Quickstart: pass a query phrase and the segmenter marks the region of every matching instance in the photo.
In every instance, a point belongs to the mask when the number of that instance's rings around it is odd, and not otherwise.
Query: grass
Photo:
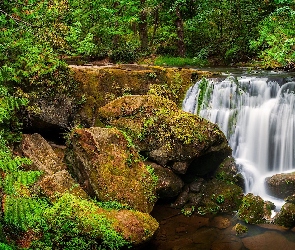
[[[161,56],[160,56],[156,58],[154,64],[158,66],[173,66],[177,67],[192,66],[202,67],[207,65],[208,63],[209,62],[205,59],[197,58],[199,57],[190,58],[184,57],[186,58],[179,57]]]

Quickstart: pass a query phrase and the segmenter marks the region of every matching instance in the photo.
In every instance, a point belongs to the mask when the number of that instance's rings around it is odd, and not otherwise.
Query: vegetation
[[[31,229],[34,237],[42,232],[42,237],[34,242],[35,249],[49,249],[58,247],[68,249],[88,249],[101,246],[113,249],[117,249],[127,244],[123,238],[112,229],[112,222],[107,218],[100,218],[92,209],[94,205],[68,196],[61,197],[55,204],[51,204],[47,199],[36,196],[31,189],[42,173],[37,171],[25,171],[24,166],[30,164],[30,160],[13,155],[12,150],[14,143],[19,142],[21,125],[16,118],[16,112],[29,103],[27,97],[52,96],[56,93],[70,95],[76,86],[66,62],[73,57],[83,61],[106,59],[116,62],[144,62],[181,67],[186,66],[204,66],[208,64],[231,64],[259,59],[261,67],[270,68],[294,68],[295,62],[294,48],[295,44],[295,2],[291,0],[266,0],[262,1],[246,0],[235,1],[231,0],[210,1],[206,0],[169,0],[165,1],[153,0],[86,0],[82,2],[77,0],[1,0],[0,5],[0,175],[1,194],[3,214],[0,219],[0,249],[13,249],[12,239],[9,245],[2,233],[4,227],[13,229],[14,235],[8,236],[12,238]],[[206,212],[227,211],[227,201],[234,199],[229,192],[219,192],[214,196],[207,197],[212,204],[210,208],[205,207]],[[179,90],[182,83],[176,73],[171,86],[162,85],[158,90],[156,85],[152,91],[161,95],[168,95],[176,99],[180,95]],[[179,134],[179,120],[186,121],[190,118],[180,114],[173,119],[175,137],[187,144],[193,140],[184,133]],[[239,212],[241,218],[250,223],[257,223],[261,218],[250,221],[248,217],[249,207],[253,202],[245,199]],[[91,210],[91,216],[87,219],[79,214],[86,207]],[[154,126],[155,121],[149,118],[143,126],[146,130]],[[103,205],[109,208],[122,209],[121,205],[112,203]],[[143,141],[148,131],[142,131],[137,138]],[[148,169],[155,184],[158,180],[149,167]],[[205,96],[206,82],[203,80],[202,100]],[[91,230],[83,233],[80,225]],[[154,72],[149,76],[153,81],[157,76]],[[97,236],[101,236],[102,242],[94,241]],[[198,133],[192,135],[202,141]],[[186,125],[187,129],[191,131],[190,126]],[[220,172],[220,179],[224,178]]]

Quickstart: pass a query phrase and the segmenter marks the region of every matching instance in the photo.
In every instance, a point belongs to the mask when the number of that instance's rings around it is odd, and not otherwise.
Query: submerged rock
[[[99,109],[99,115],[101,119],[105,124],[113,126],[123,130],[131,137],[138,150],[154,161],[163,166],[170,166],[177,173],[185,174],[189,168],[193,168],[198,173],[202,175],[206,174],[215,170],[225,157],[231,154],[231,150],[224,135],[216,125],[206,120],[195,115],[190,114],[178,109],[176,105],[167,99],[158,96],[150,95],[142,96],[124,96],[113,101]],[[211,156],[205,159],[209,160],[205,165],[201,162],[195,162],[197,158],[207,154]]]
[[[129,138],[117,129],[113,128],[105,128],[94,127],[87,129],[76,129],[72,131],[70,144],[66,155],[67,161],[73,174],[88,193],[102,201],[117,201],[123,204],[126,204],[137,210],[144,212],[150,212],[156,200],[155,188],[157,184],[157,178],[150,169],[146,167],[131,141]]]
[[[272,176],[265,179],[266,187],[269,193],[274,196],[281,199],[285,199],[285,198],[294,194],[295,194],[295,172],[291,173],[287,173],[277,174]]]

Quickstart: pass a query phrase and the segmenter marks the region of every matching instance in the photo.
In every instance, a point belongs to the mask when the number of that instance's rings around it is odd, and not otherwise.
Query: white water
[[[233,154],[240,171],[244,177],[246,182],[245,193],[250,192],[259,195],[265,199],[273,201],[277,206],[281,206],[283,202],[267,195],[264,188],[264,181],[265,177],[295,169],[295,156],[294,152],[295,132],[295,82],[289,82],[280,87],[278,83],[270,81],[266,78],[248,77],[241,77],[237,79],[233,77],[229,77],[221,82],[210,80],[205,88],[199,88],[201,81],[192,86],[188,92],[183,104],[183,110],[193,113],[198,114],[214,123],[217,123],[226,136],[233,150]],[[203,101],[198,104],[198,98],[204,96]]]

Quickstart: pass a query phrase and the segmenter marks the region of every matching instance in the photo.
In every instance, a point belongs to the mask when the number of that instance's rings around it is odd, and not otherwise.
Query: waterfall
[[[209,80],[203,79],[190,88],[183,102],[183,110],[199,115],[217,124],[226,136],[233,151],[233,156],[236,160],[237,165],[245,180],[245,193],[250,192],[268,199],[273,200],[264,192],[264,181],[265,177],[277,173],[281,173],[295,168],[295,156],[294,152],[295,126],[295,82],[290,82],[281,86],[278,82],[259,77],[247,76],[237,78],[230,76],[223,80]]]

